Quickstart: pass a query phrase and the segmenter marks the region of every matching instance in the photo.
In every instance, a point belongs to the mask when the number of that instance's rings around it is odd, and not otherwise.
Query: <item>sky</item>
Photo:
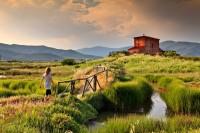
[[[0,42],[4,43],[30,45],[45,45],[51,47],[65,49],[77,49],[87,47],[99,46],[114,47],[118,47],[131,46],[132,37],[143,35],[143,34],[154,37],[159,38],[163,41],[169,40],[182,41],[200,42],[200,0],[0,0]]]

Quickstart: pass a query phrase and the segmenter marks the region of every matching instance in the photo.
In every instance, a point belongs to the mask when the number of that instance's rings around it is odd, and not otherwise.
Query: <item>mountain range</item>
[[[99,57],[92,55],[83,54],[78,52],[74,50],[65,50],[52,48],[44,46],[33,46],[21,45],[13,44],[11,45],[0,43],[0,55],[1,59],[6,60],[25,60],[42,61],[46,61],[61,60],[65,58],[82,59],[90,59],[99,58]]]
[[[166,42],[162,42],[160,45],[161,49],[166,50],[173,50],[177,52],[179,54],[183,56],[190,56],[199,57],[200,55],[200,43],[192,42],[182,42],[178,41],[180,42],[172,41],[164,41]]]
[[[113,48],[105,47],[97,46],[95,47],[88,48],[78,49],[77,51],[84,54],[89,53],[87,54],[99,56],[103,57],[101,56],[107,56],[110,52],[117,51],[129,50],[127,49],[131,47],[125,47],[117,48]]]
[[[15,60],[42,61],[46,61],[63,60],[64,58],[83,59],[94,59],[106,56],[111,52],[116,51],[128,50],[131,46],[127,47],[115,48],[102,47],[98,46],[89,48],[85,48],[76,50],[69,50],[57,49],[45,46],[36,46],[20,45],[14,44],[10,45],[2,43],[0,43],[0,59],[7,60]],[[184,42],[178,41],[180,42],[172,41],[166,41],[160,43],[160,48],[163,50],[173,50],[177,52],[179,54],[183,56],[192,56],[199,57],[200,55],[200,43],[190,42]]]
[[[171,50],[175,51],[179,54],[183,56],[200,56],[200,43],[190,42],[184,42],[178,41],[180,42],[172,41],[165,41],[160,43],[160,48],[165,51],[167,50]],[[96,46],[98,47],[85,48],[76,50],[79,51],[81,53],[86,54],[100,56],[107,56],[110,52],[114,51],[129,50],[127,49],[133,46],[128,47],[116,48],[112,48],[102,47]]]

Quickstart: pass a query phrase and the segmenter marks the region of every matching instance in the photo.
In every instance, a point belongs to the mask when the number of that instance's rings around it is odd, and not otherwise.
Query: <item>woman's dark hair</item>
[[[45,70],[45,75],[47,75],[51,72],[51,68],[49,67],[48,66]]]

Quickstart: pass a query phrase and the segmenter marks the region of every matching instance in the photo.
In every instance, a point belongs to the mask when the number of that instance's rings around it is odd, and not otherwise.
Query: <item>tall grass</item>
[[[117,60],[122,63],[122,62],[127,61],[127,63],[125,63],[125,67],[129,73],[135,74],[136,73],[142,74],[153,73],[183,73],[198,72],[200,69],[199,67],[200,63],[197,61],[181,59],[169,57],[152,56],[146,55],[139,55],[135,56],[123,57]]]
[[[141,79],[136,79],[136,80],[125,82],[117,82],[112,85],[111,88],[106,90],[104,94],[105,94],[106,99],[110,102],[107,103],[110,103],[110,107],[112,107],[116,110],[126,111],[130,111],[136,109],[138,109],[144,105],[147,100],[151,100],[150,99],[152,92],[152,87],[145,81]]]
[[[180,112],[181,113],[187,113],[191,114],[192,113],[199,114],[200,112],[200,90],[196,89],[192,89],[186,86],[184,82],[181,80],[174,78],[164,77],[159,80],[159,86],[166,90],[165,91],[162,95],[166,103],[171,110],[176,113]]]
[[[44,88],[42,89],[40,88],[40,84],[39,80],[32,80],[34,81],[26,80],[11,80],[5,79],[7,80],[1,80],[0,83],[0,97],[5,97],[14,96],[23,95],[40,94],[44,94],[45,90]]]
[[[118,117],[109,119],[103,126],[92,131],[94,133],[148,133],[152,132],[167,133],[172,133],[176,132],[187,133],[198,131],[200,130],[200,120],[198,117],[184,116],[177,116],[170,118],[169,118],[165,121],[160,121],[146,118],[145,116],[135,116],[131,115],[133,116],[122,117]]]
[[[95,118],[97,114],[97,111],[90,105],[86,103],[81,101],[73,96],[69,95],[63,98],[57,98],[53,103],[46,105],[43,106],[43,108],[37,109],[32,109],[32,111],[21,113],[17,114],[8,120],[4,119],[4,121],[0,120],[1,125],[0,126],[0,131],[3,133],[19,133],[17,132],[22,133],[27,132],[27,129],[30,129],[30,132],[57,133],[63,133],[69,131],[73,132],[74,133],[81,133],[86,132],[86,128],[84,125],[84,123],[91,119]]]
[[[100,111],[105,110],[111,110],[123,112],[132,112],[144,106],[147,101],[150,101],[150,98],[152,94],[152,87],[143,79],[136,79],[132,81],[122,82],[119,81],[111,85],[111,87],[107,88],[104,92],[100,93],[93,94],[86,97],[86,101],[92,105],[98,110]]]

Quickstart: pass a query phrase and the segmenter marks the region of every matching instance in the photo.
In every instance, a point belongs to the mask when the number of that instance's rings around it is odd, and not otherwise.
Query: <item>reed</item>
[[[99,111],[105,110],[110,111],[130,112],[132,112],[144,106],[147,101],[150,101],[150,98],[152,94],[153,90],[152,87],[143,79],[139,78],[131,81],[123,82],[121,82],[119,81],[113,84],[108,88],[104,91],[100,93],[92,94],[86,97],[85,100],[86,101],[91,104],[95,108]]]
[[[174,78],[165,77],[160,79],[159,83],[158,83],[160,87],[161,87],[166,90],[164,91],[166,92],[162,93],[162,97],[163,97],[166,103],[171,110],[176,113],[182,113],[193,114],[191,113],[199,114],[200,112],[200,90],[198,89],[193,89],[188,87],[182,80]]]
[[[198,117],[184,116],[176,116],[171,118],[167,118],[164,122],[164,120],[157,120],[146,118],[145,116],[131,115],[132,116],[122,117],[117,117],[109,119],[107,121],[102,127],[98,128],[97,128],[90,132],[97,133],[142,133],[148,133],[152,132],[167,133],[177,132],[186,133],[192,133],[200,130],[200,120]]]

